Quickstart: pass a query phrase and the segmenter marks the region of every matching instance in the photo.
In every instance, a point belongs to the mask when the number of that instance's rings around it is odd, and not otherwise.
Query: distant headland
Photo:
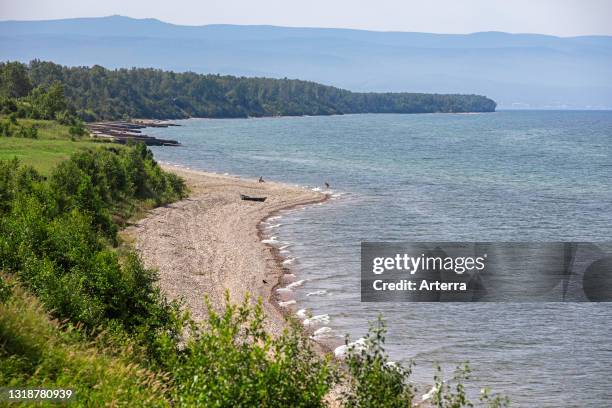
[[[132,118],[163,119],[176,119],[193,117],[214,118],[234,118],[280,116],[329,115],[363,113],[441,113],[492,112],[496,107],[495,101],[484,96],[476,95],[411,93],[359,93],[304,80],[259,78],[196,74],[192,72],[178,73],[149,68],[118,69],[110,70],[97,65],[92,67],[69,67],[33,59],[28,65],[15,62],[0,64],[0,70],[22,71],[30,78],[32,88],[47,87],[54,83],[60,83],[67,99],[77,115],[86,121]]]

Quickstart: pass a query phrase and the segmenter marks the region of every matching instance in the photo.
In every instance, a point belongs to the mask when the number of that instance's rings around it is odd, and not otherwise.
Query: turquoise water
[[[416,362],[414,377],[418,383],[430,383],[433,362],[439,362],[447,372],[457,363],[470,360],[477,387],[488,385],[509,395],[516,407],[603,407],[612,401],[612,304],[361,304],[359,285],[360,241],[609,241],[612,236],[612,112],[505,112],[471,115],[428,114],[424,115],[349,115],[345,116],[219,120],[193,119],[179,122],[183,127],[147,130],[150,134],[176,139],[183,143],[183,148],[153,148],[157,159],[199,169],[284,181],[314,187],[329,181],[336,198],[327,203],[284,213],[273,234],[293,245],[283,254],[295,260],[291,267],[305,283],[294,292],[299,306],[316,314],[329,314],[334,335],[349,333],[354,339],[364,335],[368,322],[382,312],[389,325],[388,347],[393,360]]]

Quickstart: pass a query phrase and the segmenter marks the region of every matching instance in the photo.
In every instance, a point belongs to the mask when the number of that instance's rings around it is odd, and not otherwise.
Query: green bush
[[[111,406],[152,406],[161,407],[170,406],[167,389],[168,382],[165,375],[148,370],[144,364],[134,363],[133,349],[129,347],[110,347],[102,334],[88,341],[84,341],[82,333],[77,327],[70,325],[61,325],[49,319],[38,301],[17,285],[11,298],[5,303],[0,302],[0,385],[15,388],[29,387],[36,388],[68,388],[74,390],[74,397],[69,405],[87,407],[104,405]],[[41,403],[42,406],[57,406],[52,403]]]
[[[0,120],[0,137],[14,137],[35,139],[38,138],[38,130],[35,125],[27,126],[18,123],[15,116],[11,115],[8,119]]]
[[[71,125],[69,121],[70,126],[69,129],[69,134],[74,138],[78,137],[78,138],[82,137],[87,134],[87,132],[84,125],[83,126],[83,122],[77,119],[76,121],[75,119]]]
[[[117,225],[111,217],[118,212],[125,218],[138,200],[150,199],[161,204],[180,198],[185,194],[185,186],[174,177],[162,172],[145,146],[135,146],[130,148],[93,150],[75,154],[71,159],[61,163],[46,181],[32,169],[22,166],[16,161],[0,162],[0,268],[15,273],[26,286],[39,296],[44,305],[58,317],[81,323],[90,328],[116,326],[131,333],[142,333],[145,328],[152,333],[168,325],[173,318],[176,306],[165,301],[154,283],[157,275],[143,267],[135,254],[129,253],[122,262],[115,252],[107,247],[107,243],[116,244]],[[152,338],[153,334],[142,336]]]
[[[6,302],[11,296],[12,294],[12,286],[0,273],[0,303]]]
[[[227,294],[224,310],[218,314],[208,302],[208,319],[204,326],[193,325],[184,350],[172,363],[171,371],[176,385],[173,389],[173,400],[184,406],[229,407],[318,407],[323,406],[323,398],[335,382],[336,374],[329,362],[320,358],[315,354],[307,337],[295,328],[286,331],[278,337],[273,337],[265,332],[261,300],[253,307],[247,298],[240,306],[232,305]]]
[[[346,407],[373,407],[411,407],[414,399],[416,390],[408,380],[411,373],[411,369],[390,361],[384,348],[386,329],[384,322],[380,316],[377,321],[371,325],[368,334],[360,341],[353,343],[346,342],[348,347],[346,362],[348,370],[348,388],[342,396]]]

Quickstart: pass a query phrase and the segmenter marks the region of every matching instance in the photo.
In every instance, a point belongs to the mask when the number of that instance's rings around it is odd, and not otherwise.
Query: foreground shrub
[[[173,363],[171,371],[176,385],[173,391],[174,400],[185,406],[226,407],[316,407],[323,406],[323,398],[336,380],[335,370],[329,362],[316,355],[308,339],[301,331],[294,327],[278,337],[272,337],[264,331],[264,316],[262,310],[261,300],[253,307],[247,298],[240,306],[230,304],[228,293],[224,310],[218,314],[208,303],[208,319],[203,326],[192,325],[190,335],[184,350]]]
[[[377,321],[371,325],[367,335],[362,339],[353,343],[347,341],[348,351],[346,361],[346,365],[348,369],[348,388],[342,396],[346,407],[394,407],[411,407],[416,393],[414,386],[408,380],[412,370],[390,361],[384,347],[386,328],[383,320],[379,317]]]
[[[0,274],[0,303],[6,302],[11,297],[12,293],[12,286],[8,281],[7,279],[2,276],[2,274]]]
[[[69,388],[74,390],[74,398],[70,404],[76,406],[170,406],[167,396],[167,378],[133,362],[130,348],[109,348],[96,339],[86,342],[78,330],[71,326],[60,327],[57,322],[51,321],[37,300],[23,291],[19,286],[15,286],[11,298],[5,303],[0,302],[0,385],[15,388]],[[49,402],[49,406],[57,405]]]
[[[116,234],[118,226],[113,217],[118,214],[122,219],[127,218],[135,208],[150,199],[161,204],[183,197],[186,190],[182,182],[162,171],[144,145],[126,148],[102,149],[80,152],[58,166],[47,181],[30,168],[20,165],[18,161],[0,162],[0,269],[16,274],[24,285],[35,293],[47,308],[57,317],[81,324],[90,329],[109,326],[132,333],[138,333],[143,339],[154,339],[156,331],[175,329],[173,321],[177,306],[166,302],[155,285],[156,277],[154,272],[143,267],[135,254],[129,253],[121,259],[107,244],[117,244]]]

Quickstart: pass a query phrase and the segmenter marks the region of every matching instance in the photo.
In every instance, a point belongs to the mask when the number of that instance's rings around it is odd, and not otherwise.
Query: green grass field
[[[81,139],[72,140],[67,127],[56,122],[52,121],[25,119],[21,119],[17,122],[26,126],[35,125],[38,130],[38,139],[31,139],[12,137],[0,137],[0,160],[9,160],[16,157],[23,163],[34,167],[40,172],[45,175],[49,173],[59,162],[66,159],[73,153],[81,149],[99,147],[102,143],[92,141],[87,135]]]

